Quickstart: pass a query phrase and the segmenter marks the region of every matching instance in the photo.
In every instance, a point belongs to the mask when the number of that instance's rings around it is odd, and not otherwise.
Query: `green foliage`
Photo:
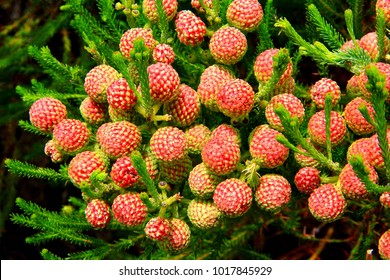
[[[6,167],[13,173],[23,177],[45,179],[55,181],[68,181],[68,175],[55,171],[54,169],[48,168],[39,167],[32,164],[20,162],[21,161],[10,159],[6,159],[5,162]]]
[[[47,46],[39,49],[37,46],[29,46],[28,51],[29,55],[34,58],[49,75],[56,81],[61,83],[61,87],[63,87],[68,90],[72,90],[74,85],[75,86],[81,87],[83,83],[82,78],[85,74],[78,66],[72,67],[65,65],[60,62],[52,55],[50,50]]]
[[[325,42],[329,45],[331,49],[339,49],[345,42],[343,36],[329,24],[326,20],[320,13],[315,5],[312,4],[307,7],[307,11],[308,19],[309,23],[315,26],[316,29]]]

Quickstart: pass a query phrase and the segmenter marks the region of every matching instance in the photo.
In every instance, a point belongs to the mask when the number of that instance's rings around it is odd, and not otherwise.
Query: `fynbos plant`
[[[284,235],[322,249],[305,252],[295,258],[319,258],[325,243],[345,243],[350,252],[338,258],[363,259],[368,249],[374,249],[375,258],[390,259],[388,231],[390,226],[389,196],[390,166],[387,114],[389,104],[390,72],[387,31],[388,5],[378,0],[375,31],[357,36],[354,30],[362,12],[362,1],[347,1],[353,9],[345,10],[345,29],[337,30],[312,2],[306,6],[307,24],[314,30],[313,39],[305,39],[286,18],[280,18],[272,0],[201,0],[197,1],[151,0],[95,1],[100,15],[92,15],[81,0],[68,0],[60,9],[73,17],[71,24],[83,39],[94,66],[66,65],[54,58],[49,49],[32,46],[28,50],[57,83],[51,88],[32,80],[32,88],[17,87],[16,91],[30,107],[30,120],[20,120],[21,127],[48,138],[44,151],[59,169],[34,166],[14,159],[6,159],[6,167],[17,175],[57,181],[79,190],[78,196],[71,196],[61,212],[51,212],[29,201],[17,197],[16,203],[24,213],[11,215],[12,222],[37,230],[25,241],[39,246],[56,239],[79,245],[79,249],[63,257],[43,248],[41,254],[44,259],[110,259],[127,258],[150,259],[184,259],[275,258],[281,256],[273,253],[272,236]],[[301,64],[305,56],[318,67],[320,77],[307,84],[301,82]],[[349,76],[345,87],[331,74],[334,69],[342,69]],[[337,231],[345,231],[350,236],[344,240]],[[305,233],[308,228],[314,229],[312,235]]]

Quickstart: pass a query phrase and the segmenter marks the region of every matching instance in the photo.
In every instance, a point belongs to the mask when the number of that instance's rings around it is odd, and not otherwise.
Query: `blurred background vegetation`
[[[53,182],[17,177],[7,172],[4,166],[4,159],[11,158],[26,161],[44,167],[51,167],[52,163],[48,157],[44,155],[43,148],[47,139],[24,131],[18,125],[18,120],[28,120],[28,106],[21,101],[15,90],[16,85],[30,86],[32,78],[37,80],[49,87],[52,81],[39,65],[29,56],[28,47],[34,45],[39,47],[48,46],[53,54],[59,61],[72,65],[81,64],[90,66],[92,62],[84,48],[82,41],[70,26],[71,16],[66,13],[61,13],[59,7],[64,4],[64,0],[1,0],[0,5],[0,171],[0,242],[1,259],[41,259],[39,248],[25,244],[25,238],[31,235],[30,229],[12,224],[8,219],[9,213],[20,211],[14,207],[15,198],[20,197],[38,204],[49,210],[59,211],[75,188],[69,188],[65,185],[57,185]],[[375,0],[356,1],[326,0],[279,0],[273,2],[279,16],[286,17],[303,37],[309,38],[316,35],[310,33],[314,30],[306,28],[305,7],[307,3],[314,3],[320,11],[335,28],[343,34],[347,35],[344,23],[344,16],[343,11],[352,3],[362,3],[364,15],[361,10],[355,26],[357,38],[374,29]],[[302,247],[297,247],[298,239],[291,243],[281,240],[273,240],[284,245],[282,250],[276,250],[273,258],[297,258],[308,248]],[[308,59],[302,59],[300,65],[300,84],[310,84],[316,77],[317,69],[313,62]],[[328,259],[347,258],[342,252],[349,248],[339,244],[329,247]],[[346,84],[348,73],[342,72],[344,79],[336,69],[331,73],[336,73],[340,82]],[[274,38],[279,41],[274,45],[283,45],[287,39],[282,36],[275,34]],[[95,8],[93,0],[86,0],[89,9],[93,14]],[[63,252],[73,251],[69,244],[63,244]],[[261,5],[266,2],[260,0]],[[338,236],[343,239],[347,236]]]

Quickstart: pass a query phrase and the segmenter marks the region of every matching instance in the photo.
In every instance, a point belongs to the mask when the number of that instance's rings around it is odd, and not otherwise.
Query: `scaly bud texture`
[[[185,132],[186,141],[187,145],[188,153],[191,154],[200,154],[203,148],[209,139],[211,135],[211,133],[210,129],[206,126],[202,124],[195,124],[187,129]]]
[[[216,205],[221,212],[228,217],[235,217],[240,216],[246,213],[249,209],[252,203],[252,199],[253,197],[251,188],[244,182],[238,179],[234,178],[229,178],[218,184],[214,192],[213,196],[213,200]]]
[[[171,102],[165,104],[164,108],[164,112],[172,117],[171,120],[172,125],[179,127],[186,127],[191,125],[198,117],[200,113],[201,108],[201,104],[197,95],[196,91],[189,86],[185,84],[181,84],[178,89],[178,94],[177,99]]]
[[[74,154],[82,149],[88,144],[89,140],[91,134],[85,123],[75,119],[64,119],[54,128],[53,133],[53,141],[55,145],[58,149],[64,153],[70,154]]]
[[[36,100],[30,107],[29,112],[30,122],[41,131],[44,132],[51,133],[56,125],[60,122],[67,117],[67,111],[65,105],[59,100],[54,98],[47,97]]]
[[[308,133],[310,138],[312,142],[318,145],[325,147],[326,145],[326,130],[325,111],[323,110],[314,114],[310,119],[308,125]],[[341,143],[344,139],[347,133],[347,129],[346,124],[344,119],[340,113],[336,111],[331,111],[330,118],[330,141],[332,146],[335,146]]]
[[[147,213],[148,213],[146,205],[143,203],[138,193],[124,193],[126,194],[121,194],[116,197],[115,198],[111,206],[113,214],[114,219],[123,224],[130,227],[135,226],[141,225],[146,219]]]
[[[212,57],[218,62],[222,64],[229,65],[235,64],[241,60],[244,56],[247,50],[247,40],[244,34],[238,29],[234,27],[226,26],[217,30],[212,36],[210,40],[209,47]]]
[[[158,62],[159,63],[152,64],[148,66],[147,70],[149,77],[150,94],[152,99],[156,102],[161,103],[166,103],[176,100],[179,93],[178,89],[180,84],[180,80],[179,75],[177,72],[170,64]]]
[[[234,0],[228,7],[226,15],[227,20],[230,25],[235,27],[245,32],[250,32],[255,30],[259,25],[263,17],[263,10],[261,4],[256,0]]]
[[[155,241],[162,241],[167,240],[170,234],[171,230],[171,224],[169,220],[165,218],[161,217],[157,217],[150,219],[145,226],[144,230],[147,237]]]
[[[233,74],[227,69],[219,65],[215,64],[205,69],[200,78],[200,82],[198,86],[197,92],[202,104],[204,104],[206,108],[216,112],[219,112],[216,102],[216,96],[219,89],[221,87],[228,81],[234,78]]]
[[[107,89],[107,98],[108,104],[114,108],[115,109],[123,110],[124,111],[128,111],[134,107],[136,103],[137,99],[136,95],[133,91],[129,86],[125,78],[121,78],[111,83],[111,84]]]
[[[177,15],[175,22],[176,30],[179,41],[182,43],[189,46],[194,46],[198,45],[203,42],[204,38],[206,34],[206,25],[201,18],[197,16],[192,12],[188,10],[181,10]]]
[[[230,141],[225,141],[220,138],[213,138],[208,141],[203,149],[201,154],[203,162],[210,171],[216,175],[226,175],[234,171],[240,159],[240,148],[236,142]]]
[[[305,194],[311,194],[314,190],[315,189],[320,186],[321,180],[320,175],[320,171],[317,169],[313,167],[304,167],[300,169],[299,169],[295,176],[294,177],[294,182],[296,186],[299,191]]]
[[[158,15],[157,11],[156,2],[155,0],[144,0],[142,3],[143,12],[147,19],[152,22],[158,22]],[[162,0],[162,4],[164,12],[168,21],[172,20],[176,15],[178,6],[178,1],[176,0]]]
[[[279,51],[279,49],[273,48],[274,49],[269,49],[264,51],[257,56],[254,65],[254,74],[258,82],[263,84],[267,82],[271,77],[273,73],[273,57],[276,56]],[[282,75],[278,83],[279,84],[283,84],[292,74],[292,62],[289,62],[285,71]]]
[[[271,127],[279,131],[284,131],[284,128],[279,117],[275,112],[274,109],[281,105],[285,107],[289,112],[291,117],[295,117],[298,118],[298,122],[302,124],[303,118],[304,120],[305,112],[304,107],[301,101],[297,97],[292,94],[285,93],[287,94],[280,94],[272,97],[266,108],[265,112],[266,118]]]
[[[152,136],[150,140],[150,148],[152,152],[158,160],[165,161],[171,161],[178,160],[182,158],[186,155],[186,140],[185,135],[183,131],[176,127],[171,126],[167,126],[158,129]]]
[[[120,51],[124,57],[131,61],[132,61],[131,56],[131,52],[134,48],[134,41],[137,39],[142,38],[144,41],[146,47],[153,51],[154,49],[158,44],[158,42],[154,39],[152,29],[144,28],[132,28],[128,30],[121,36],[120,43],[119,45]]]
[[[340,218],[343,214],[347,205],[344,197],[341,191],[337,189],[334,184],[323,184],[312,192],[308,200],[309,209],[312,215],[318,220],[324,222],[332,222]]]
[[[260,177],[260,183],[257,188],[255,192],[255,200],[260,208],[272,212],[276,212],[283,208],[290,200],[292,191],[289,182],[283,176],[276,174],[268,174]]]
[[[372,104],[360,97],[356,97],[347,104],[344,109],[343,115],[347,125],[349,129],[351,129],[355,134],[360,135],[365,135],[373,133],[375,131],[375,127],[366,120],[362,114],[359,109],[360,108],[366,107],[372,120],[374,120],[374,116],[375,112]]]
[[[310,90],[311,97],[313,101],[316,105],[318,109],[324,109],[325,107],[325,98],[328,94],[332,96],[332,103],[331,101],[332,107],[333,107],[337,105],[341,98],[341,92],[340,88],[336,82],[328,78],[322,78],[313,85]]]
[[[388,230],[382,234],[378,241],[378,250],[379,254],[383,260],[390,260],[390,229]]]
[[[213,174],[209,171],[204,163],[200,163],[193,168],[190,172],[188,177],[188,181],[191,192],[196,196],[202,198],[210,198],[212,195],[216,187],[222,180],[222,178]]]
[[[289,154],[289,149],[287,148],[276,140],[276,136],[282,133],[278,132],[278,131],[268,127],[267,125],[262,125],[255,128],[251,133],[249,140],[249,150],[252,158],[259,162],[261,167],[272,169],[282,165],[287,159]]]
[[[250,84],[244,80],[240,79],[232,79],[223,84],[219,89],[216,96],[216,103],[220,111],[224,114],[229,117],[233,120],[240,120],[248,116],[254,105],[254,96],[255,94]]]
[[[90,70],[87,74],[85,78],[84,84],[84,88],[89,97],[94,101],[99,103],[103,103],[107,102],[107,97],[106,93],[107,89],[111,84],[111,83],[120,78],[120,74],[112,67],[108,65],[98,65]]]
[[[95,228],[104,228],[109,222],[111,218],[110,213],[110,206],[104,201],[99,199],[95,199],[91,201],[90,201],[87,206],[85,210],[85,215],[88,222]]]
[[[106,162],[102,156],[95,152],[91,151],[86,151],[79,153],[74,157],[73,157],[69,164],[68,170],[68,174],[71,181],[74,185],[79,187],[83,184],[90,184],[90,177],[94,171],[107,172],[107,166]]]
[[[207,229],[212,228],[218,225],[220,218],[223,215],[214,202],[208,200],[204,200],[194,199],[189,203],[187,210],[187,214],[192,224],[199,228],[203,229]]]
[[[94,101],[89,97],[86,97],[82,102],[79,109],[82,116],[84,120],[88,123],[92,125],[99,125],[105,122],[108,118],[108,109],[105,103],[98,103]]]
[[[119,122],[112,122],[106,123],[99,127],[97,131],[96,136],[98,142],[102,150],[105,154],[111,158],[117,158],[123,156],[128,155],[139,147],[141,143],[142,138],[141,133],[136,125],[127,121],[121,121]]]
[[[365,185],[359,178],[355,173],[351,165],[349,163],[344,166],[339,176],[339,181],[341,189],[344,195],[348,198],[355,199],[364,198],[368,196],[368,192]],[[369,170],[369,178],[373,183],[377,183],[379,179],[378,175],[373,166],[365,163],[365,167]]]
[[[173,49],[170,45],[166,44],[158,44],[153,51],[153,55],[152,53],[153,58],[156,63],[159,62],[170,64],[171,64],[174,62],[175,58],[175,54]]]
[[[171,226],[171,230],[167,240],[164,245],[165,245],[165,248],[169,251],[173,253],[177,253],[181,251],[187,247],[190,241],[191,234],[191,230],[186,222],[178,218],[172,218],[170,221]]]
[[[127,156],[123,156],[123,157],[117,159],[111,168],[110,175],[114,183],[118,186],[124,188],[133,187],[140,177],[137,172],[133,165],[132,166],[131,158]]]

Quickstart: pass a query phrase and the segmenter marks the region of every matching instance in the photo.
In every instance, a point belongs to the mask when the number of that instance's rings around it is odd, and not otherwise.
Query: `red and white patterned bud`
[[[144,0],[142,3],[142,10],[145,16],[149,21],[154,22],[158,22],[159,18],[158,19],[157,5],[155,0]],[[178,1],[176,0],[162,0],[162,7],[168,21],[172,20],[175,16],[177,12],[178,5]]]
[[[328,78],[323,78],[319,80],[311,87],[310,92],[312,100],[315,104],[318,109],[324,109],[325,107],[325,99],[327,95],[331,95],[332,96],[332,100],[331,104],[333,108],[337,105],[341,98],[341,91],[339,85],[334,81]]]
[[[166,44],[158,44],[153,51],[152,57],[153,56],[154,63],[160,62],[164,63],[171,64],[174,62],[175,58],[175,54],[173,49],[170,45]]]
[[[267,121],[271,127],[279,131],[284,131],[284,128],[279,117],[274,110],[277,106],[282,105],[289,111],[291,117],[296,117],[301,124],[304,118],[305,114],[304,106],[301,101],[297,97],[292,94],[284,94],[280,94],[272,97],[265,110],[265,114]]]
[[[237,63],[243,58],[246,53],[248,47],[246,38],[244,34],[238,29],[234,27],[226,26],[217,30],[211,37],[209,45],[210,52],[213,58],[219,63],[227,65],[231,65]]]
[[[80,120],[72,119],[64,119],[54,128],[53,133],[53,141],[56,147],[62,152],[68,154],[73,154],[78,152],[85,148],[89,141],[91,133],[85,123],[81,122]]]
[[[382,154],[382,150],[379,144],[378,134],[376,132],[374,135],[370,137],[371,141],[367,143],[369,144],[366,151],[364,151],[368,154],[364,157],[367,157],[368,163],[372,165],[375,169],[379,171],[383,171],[385,167],[384,159]],[[390,129],[389,127],[387,131],[388,149],[390,148]]]
[[[117,109],[109,105],[108,108],[108,114],[111,121],[112,122],[129,121],[131,122],[133,118],[134,114],[134,110],[126,111],[119,109]]]
[[[222,180],[222,178],[210,172],[203,162],[194,167],[190,172],[188,177],[188,181],[189,187],[192,193],[197,197],[206,199],[211,197],[216,187]]]
[[[380,257],[384,260],[390,260],[390,229],[388,230],[382,234],[378,241],[378,250]]]
[[[95,200],[90,201],[87,206],[85,210],[85,215],[88,222],[89,223],[95,228],[102,228],[106,227],[108,223],[109,223],[111,218],[110,213],[110,207],[105,201],[98,199],[93,199]]]
[[[84,120],[88,123],[92,125],[99,125],[107,121],[109,115],[108,114],[108,109],[105,103],[98,103],[94,101],[89,97],[86,97],[82,102],[79,109],[82,116]]]
[[[233,74],[229,70],[222,66],[215,64],[205,69],[201,76],[197,91],[199,97],[202,103],[207,108],[212,111],[219,112],[216,102],[216,96],[219,89],[222,86],[228,81],[234,78]]]
[[[367,101],[360,97],[356,97],[347,104],[344,109],[343,115],[347,125],[349,129],[351,129],[355,134],[360,135],[366,135],[375,132],[375,127],[366,120],[363,115],[358,108],[362,108],[365,106],[372,120],[374,120],[375,111],[371,103],[367,102]]]
[[[144,229],[146,236],[152,240],[157,241],[164,241],[168,239],[171,231],[171,224],[169,220],[163,217],[157,217],[150,219],[145,226],[145,229]]]
[[[123,157],[118,158],[114,163],[111,168],[110,175],[111,178],[115,184],[116,185],[122,188],[126,188],[133,187],[139,179],[140,177],[137,172],[131,161],[131,158],[127,156],[123,156]]]
[[[221,112],[232,119],[232,121],[239,121],[247,117],[249,113],[252,109],[255,103],[254,98],[255,93],[250,84],[244,80],[240,79],[231,79],[222,85],[217,92],[216,99],[216,103],[220,111]]]
[[[226,141],[221,138],[211,138],[206,144],[201,153],[202,160],[208,169],[213,173],[217,175],[226,175],[234,171],[240,159],[240,148],[238,144],[232,141]]]
[[[185,180],[187,179],[189,174],[192,169],[192,161],[190,157],[189,156],[185,156],[178,160],[168,161],[160,161],[159,164],[159,169],[160,179],[166,181],[167,183],[174,184],[180,184]]]
[[[147,70],[149,77],[150,94],[153,101],[160,103],[165,103],[170,102],[176,99],[179,93],[178,90],[180,83],[180,79],[179,75],[175,69],[169,64],[163,63],[157,62],[159,63],[152,64],[148,66]]]
[[[357,97],[362,95],[362,93],[363,89],[361,88],[360,81],[360,75],[353,75],[348,81],[346,87],[346,91],[348,96],[353,96]]]
[[[41,131],[47,133],[51,133],[56,125],[60,122],[67,117],[67,111],[66,107],[60,100],[53,98],[49,97],[45,97],[37,100],[32,104],[29,110],[29,116],[31,124],[33,125]]]
[[[188,204],[187,213],[188,217],[192,224],[201,229],[208,229],[216,227],[219,223],[222,214],[215,203],[213,201],[194,199]]]
[[[53,140],[49,140],[45,145],[44,149],[44,153],[51,158],[52,162],[57,163],[62,161],[64,157],[63,153],[56,147]]]
[[[113,202],[111,207],[112,209],[114,219],[120,223],[127,226],[131,227],[140,225],[145,222],[148,212],[146,205],[142,201],[139,194],[130,192],[129,193],[121,194],[116,197]]]
[[[231,125],[224,123],[222,123],[212,130],[211,134],[211,138],[219,138],[223,141],[232,141],[236,143],[237,145],[241,146],[241,140],[240,131],[236,128]]]
[[[374,163],[371,161],[372,155],[373,155],[371,150],[372,140],[371,138],[360,138],[352,142],[352,143],[348,148],[346,157],[348,162],[354,156],[361,156],[363,159],[363,161],[366,161],[371,164]]]
[[[194,46],[198,45],[203,42],[207,31],[206,29],[206,25],[201,18],[197,16],[192,12],[188,10],[181,10],[177,15],[175,22],[177,36],[181,43],[190,46]]]
[[[347,205],[346,201],[341,191],[336,188],[334,184],[323,184],[312,192],[308,200],[309,210],[314,217],[318,220],[322,222],[332,222],[338,219],[343,215]]]
[[[150,148],[152,152],[158,160],[165,161],[171,161],[178,160],[182,158],[186,155],[186,140],[185,135],[183,131],[176,127],[171,126],[167,126],[157,129],[156,131],[152,136],[150,140]]]
[[[369,194],[366,187],[365,183],[363,183],[353,170],[352,166],[348,162],[343,168],[339,176],[339,184],[343,193],[347,198],[354,199],[366,198]],[[373,183],[377,183],[379,179],[378,175],[373,166],[368,164],[364,164],[369,173],[369,178]]]
[[[286,178],[280,175],[276,174],[267,174],[260,177],[260,182],[256,189],[255,194],[255,200],[260,208],[267,211],[273,212],[277,212],[283,208],[290,200],[292,191],[289,183]]]
[[[250,32],[255,30],[259,25],[262,20],[263,16],[263,10],[261,4],[256,0],[233,0],[228,7],[226,14],[226,17],[229,24],[245,32]]]
[[[173,253],[178,253],[187,247],[190,241],[191,234],[191,230],[186,222],[180,219],[176,218],[172,218],[170,221],[171,227],[171,231],[166,242],[164,242],[164,247],[169,251]]]
[[[221,212],[228,217],[234,217],[241,216],[247,212],[251,206],[253,197],[251,189],[248,184],[236,178],[230,178],[225,180],[218,184],[214,192],[213,196],[213,200],[216,205]]]
[[[292,76],[288,76],[282,83],[277,83],[271,93],[271,96],[273,96],[286,93],[293,94],[294,94],[296,86],[295,80]]]
[[[326,129],[325,112],[323,109],[322,111],[316,112],[310,119],[308,123],[308,133],[310,138],[312,142],[320,146],[326,147]],[[330,118],[330,141],[332,146],[339,145],[345,138],[347,134],[347,130],[346,123],[344,119],[340,113],[336,111],[331,111]]]
[[[388,26],[390,26],[390,1],[388,0],[377,0],[376,3],[376,13],[378,17],[379,11],[380,9],[383,10],[386,24]]]
[[[367,67],[375,66],[378,69],[380,73],[385,75],[385,87],[390,93],[390,64],[381,62],[377,62],[369,65]],[[358,77],[359,85],[362,94],[365,99],[370,100],[371,98],[371,94],[366,87],[368,84],[368,78],[364,70]],[[390,101],[390,95],[388,95],[386,102],[389,103]]]
[[[185,133],[187,148],[189,154],[200,154],[203,148],[209,139],[210,139],[211,133],[210,129],[206,126],[202,124],[196,124],[186,129]]]
[[[205,13],[205,10],[201,5],[199,0],[191,0],[191,6],[199,12],[201,13]],[[205,0],[203,1],[206,7],[210,9],[212,8],[212,1],[214,0]]]
[[[315,189],[320,186],[321,183],[320,172],[317,168],[311,167],[304,167],[300,169],[297,172],[294,177],[294,181],[295,185],[300,192],[306,194],[311,194],[314,190]]]
[[[132,28],[128,30],[122,35],[119,46],[120,50],[120,51],[124,57],[131,61],[131,52],[134,48],[134,41],[137,39],[142,38],[144,41],[145,46],[152,52],[157,45],[158,43],[154,38],[152,29],[146,28]]]
[[[99,103],[103,103],[107,102],[107,97],[106,92],[111,83],[120,78],[120,74],[112,67],[108,65],[98,65],[90,70],[87,74],[84,81],[84,88],[89,97],[94,101]]]
[[[125,78],[121,78],[111,83],[111,84],[107,89],[107,100],[109,105],[115,109],[123,110],[124,111],[128,111],[132,109],[135,105],[137,100],[137,98],[134,92],[130,87],[127,82]]]
[[[272,77],[273,71],[273,57],[277,55],[279,51],[279,49],[273,48],[274,49],[269,49],[264,51],[257,56],[254,65],[254,74],[258,82],[262,84],[266,83]],[[287,68],[283,74],[282,75],[279,81],[277,86],[283,84],[292,74],[292,62],[290,61],[287,66]]]
[[[197,92],[189,86],[185,84],[181,84],[178,89],[178,94],[177,99],[171,102],[164,104],[164,113],[171,115],[171,124],[178,127],[186,127],[191,125],[198,117],[200,113],[201,108],[201,104],[198,97]]]
[[[129,155],[132,151],[136,150],[140,146],[142,139],[141,133],[136,125],[127,121],[121,121],[119,122],[112,122],[106,123],[99,127],[96,134],[96,138],[102,150],[105,154],[111,158],[118,158],[122,156]]]
[[[86,151],[79,153],[74,157],[73,157],[69,164],[68,170],[68,174],[71,181],[74,185],[78,187],[84,184],[90,184],[90,177],[94,171],[105,172],[107,171],[107,160],[101,155],[95,152],[91,151]]]
[[[359,43],[360,47],[364,49],[369,55],[373,60],[377,60],[379,53],[378,38],[376,32],[370,32],[366,34],[361,38],[360,37]],[[388,53],[390,45],[390,40],[386,37],[388,36],[384,36],[384,53]]]
[[[382,206],[387,209],[390,209],[390,191],[386,191],[388,192],[384,192],[380,195],[379,200]]]
[[[289,154],[289,149],[282,144],[277,141],[276,137],[282,133],[276,130],[263,125],[262,125],[255,128],[251,133],[249,137],[249,150],[252,157],[254,159],[259,163],[261,167],[270,169],[275,168],[282,165],[287,159]]]

